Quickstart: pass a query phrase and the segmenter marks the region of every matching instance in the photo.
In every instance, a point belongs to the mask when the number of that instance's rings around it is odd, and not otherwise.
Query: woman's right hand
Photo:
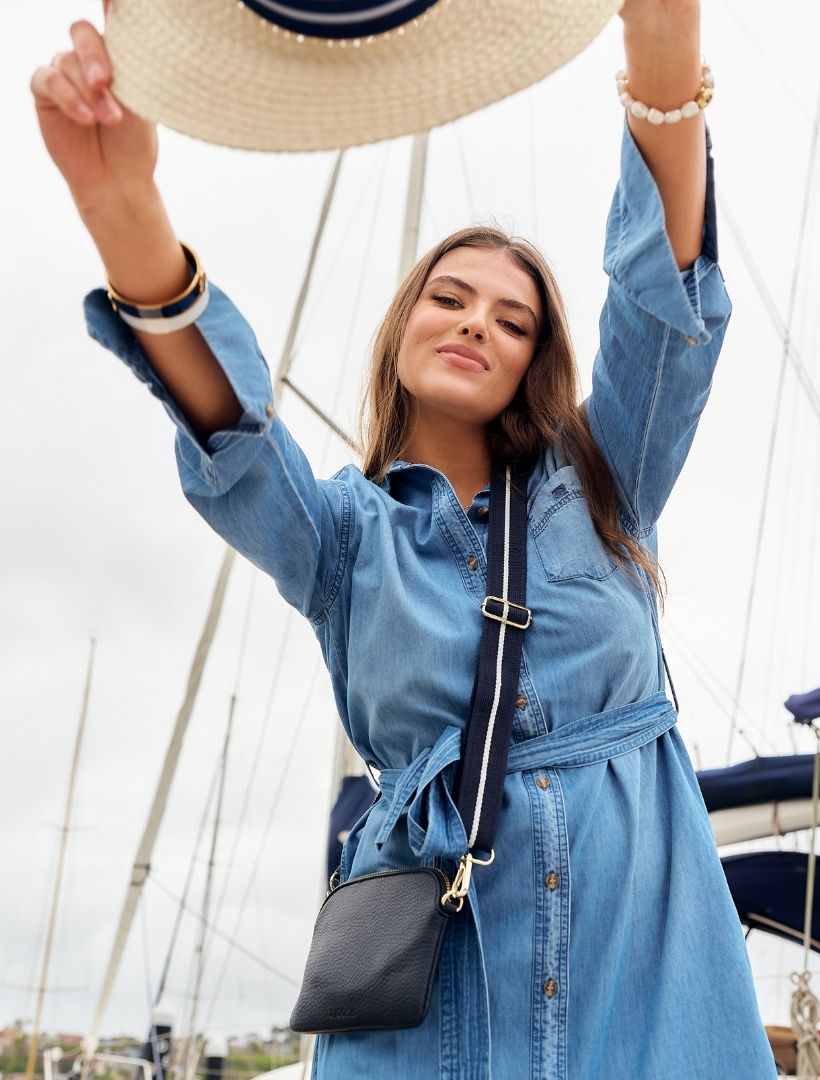
[[[36,69],[30,83],[42,135],[49,153],[68,184],[81,212],[109,199],[128,200],[129,194],[152,184],[157,158],[156,125],[137,116],[122,106],[111,92],[112,68],[103,37],[90,22],[81,19],[69,28],[74,49],[56,55],[49,65]]]
[[[154,304],[179,294],[190,283],[190,268],[174,232],[153,177],[157,159],[157,127],[124,108],[111,93],[112,69],[103,38],[91,23],[81,20],[71,25],[72,51],[58,54],[48,66],[37,69],[30,83],[46,148],[68,184],[83,221],[100,254],[114,289],[137,303]],[[151,365],[204,443],[213,431],[229,428],[239,420],[243,410],[222,368],[194,324],[167,334],[151,335],[135,329],[135,336]]]

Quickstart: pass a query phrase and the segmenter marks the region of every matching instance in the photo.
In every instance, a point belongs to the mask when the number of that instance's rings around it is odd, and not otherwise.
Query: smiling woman
[[[643,569],[660,595],[659,571],[653,552],[621,524],[612,476],[591,433],[584,408],[579,404],[579,375],[559,285],[542,254],[527,241],[484,226],[463,229],[442,240],[419,261],[402,283],[375,337],[367,390],[360,415],[363,473],[380,484],[395,459],[428,463],[446,475],[463,508],[468,511],[475,494],[488,484],[492,465],[534,461],[548,445],[577,467],[589,519],[613,566],[626,560]]]
[[[349,833],[342,849],[340,882],[402,870],[452,873],[477,839],[456,808],[455,778],[470,714],[483,624],[525,643],[494,684],[511,689],[502,757],[486,748],[480,772],[501,806],[493,851],[459,893],[465,910],[446,935],[421,1021],[413,1027],[350,1024],[357,1002],[346,1002],[317,1040],[313,1080],[393,1076],[401,1080],[589,1080],[718,1077],[772,1080],[776,1071],[759,1016],[741,929],[717,854],[705,806],[666,691],[658,618],[657,523],[691,448],[732,310],[718,266],[711,144],[702,116],[675,107],[699,91],[698,8],[695,0],[626,0],[623,10],[629,87],[640,99],[624,124],[619,177],[607,223],[604,266],[609,277],[590,397],[581,403],[572,344],[558,286],[543,257],[528,243],[485,228],[461,230],[430,250],[403,281],[375,337],[363,425],[364,463],[320,479],[275,409],[268,369],[250,325],[174,234],[153,177],[157,149],[155,127],[116,103],[104,40],[88,22],[71,27],[75,48],[36,72],[32,82],[43,135],[106,265],[109,282],[85,297],[87,328],[149,387],[177,426],[177,465],[186,498],[220,535],[273,578],[282,596],[311,622],[328,669],[341,723],[360,756],[380,772],[382,794]],[[510,505],[520,528],[516,577],[525,569],[527,621],[515,622],[505,581],[499,615],[494,579],[499,548],[509,555]],[[367,950],[342,950],[341,975],[367,970]],[[499,475],[517,477],[517,496],[493,483]],[[419,967],[417,954],[394,963],[393,970]]]

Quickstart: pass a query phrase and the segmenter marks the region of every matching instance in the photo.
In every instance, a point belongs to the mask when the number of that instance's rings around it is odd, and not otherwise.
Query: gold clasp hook
[[[462,856],[452,884],[442,897],[441,902],[444,907],[450,902],[456,902],[456,913],[463,908],[464,898],[468,895],[471,879],[473,865],[480,866],[489,866],[494,860],[495,854],[493,849],[487,859],[480,859],[468,852]]]

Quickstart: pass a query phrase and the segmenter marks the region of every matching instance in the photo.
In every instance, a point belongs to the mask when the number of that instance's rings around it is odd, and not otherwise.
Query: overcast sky
[[[224,549],[184,501],[174,469],[172,429],[163,412],[116,360],[85,335],[80,301],[101,279],[99,260],[40,141],[28,88],[31,71],[67,45],[71,19],[99,16],[98,3],[48,1],[15,7],[0,37],[0,72],[6,141],[0,178],[3,211],[0,285],[3,386],[0,455],[6,499],[0,543],[0,721],[3,733],[0,859],[0,1026],[16,1017],[31,1018],[57,844],[91,634],[99,643],[44,1027],[83,1033],[89,1026],[135,852]],[[782,347],[781,339],[728,224],[736,221],[781,321],[787,317],[817,98],[820,13],[812,0],[775,5],[754,0],[706,0],[704,44],[718,88],[709,111],[721,198],[721,263],[734,304],[733,319],[694,448],[661,522],[660,557],[670,585],[664,636],[681,704],[680,729],[698,767],[725,766]],[[103,1025],[103,1033],[143,1031],[176,909],[164,890],[180,893],[222,741],[231,691],[239,692],[215,888],[226,896],[216,922],[230,934],[247,895],[238,941],[288,980],[233,952],[222,977],[224,946],[211,949],[199,1022],[212,1034],[238,1034],[286,1021],[299,979],[324,872],[324,836],[337,720],[311,629],[279,600],[271,582],[238,560],[153,860],[153,869]],[[601,266],[605,218],[616,179],[622,116],[611,77],[623,58],[617,19],[587,51],[546,83],[435,133],[431,138],[421,246],[470,221],[495,219],[540,243],[563,284],[585,385],[589,382],[605,279]],[[159,179],[178,234],[198,248],[209,273],[249,317],[272,366],[278,359],[334,155],[256,155],[206,145],[163,131]],[[741,699],[744,728],[759,753],[811,750],[811,735],[791,728],[782,700],[820,684],[820,422],[789,367],[780,415]],[[319,259],[292,378],[344,427],[352,429],[363,354],[395,283],[409,150],[407,139],[349,152]],[[791,331],[804,365],[820,388],[820,181],[816,173]],[[766,1021],[785,1022],[797,951],[751,938],[750,950]],[[345,448],[291,395],[280,407],[319,475],[329,475],[349,459]],[[186,918],[168,988],[181,1027],[185,1013],[194,924]],[[229,858],[245,792],[249,808],[231,866]],[[732,762],[750,755],[749,743],[734,737]],[[193,896],[202,892],[201,858]]]

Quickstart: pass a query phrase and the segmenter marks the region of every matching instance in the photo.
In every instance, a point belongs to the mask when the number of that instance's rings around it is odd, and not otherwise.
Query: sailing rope
[[[766,519],[769,506],[769,495],[773,472],[774,458],[781,416],[781,407],[787,365],[794,360],[791,339],[809,210],[811,203],[820,128],[820,93],[817,104],[808,161],[800,223],[789,297],[787,315],[782,335],[782,349],[769,442],[765,475],[755,546],[752,572],[748,595],[741,651],[734,697],[733,712],[727,749],[727,765],[731,763],[732,746],[745,675],[752,617],[758,581]],[[820,416],[820,403],[815,402],[818,406]]]
[[[300,982],[271,964],[264,958],[258,955],[238,941],[227,932],[218,927],[211,921],[204,919],[200,911],[193,908],[182,900],[180,896],[157,878],[156,872],[152,872],[151,876],[146,880],[176,904],[182,905],[184,911],[197,921],[202,922],[212,934],[224,941],[233,949],[252,961],[265,970],[298,990]],[[207,1030],[207,1022],[202,1029]]]
[[[820,730],[812,726],[817,742],[814,766],[812,796],[813,805],[804,917],[804,961],[802,973],[793,973],[792,979],[796,986],[792,996],[791,1013],[791,1026],[797,1041],[797,1076],[806,1080],[816,1080],[820,1075],[820,1040],[817,1027],[820,1003],[809,985],[811,974],[808,969],[810,951],[815,877],[815,837],[818,820],[818,802],[820,798]]]

